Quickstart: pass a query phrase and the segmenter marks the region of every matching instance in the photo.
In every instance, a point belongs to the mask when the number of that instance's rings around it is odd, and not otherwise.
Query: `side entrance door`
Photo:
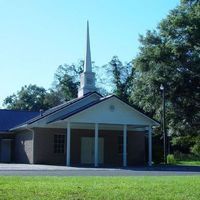
[[[81,140],[81,164],[94,164],[94,137],[82,137]],[[104,160],[104,138],[99,137],[98,140],[98,153],[99,164],[103,164]]]
[[[1,142],[1,151],[0,151],[1,153],[0,158],[1,162],[7,163],[11,162],[11,139],[2,139]]]

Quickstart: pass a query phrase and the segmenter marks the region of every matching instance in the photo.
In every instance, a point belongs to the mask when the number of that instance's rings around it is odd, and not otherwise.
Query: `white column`
[[[68,120],[67,125],[67,139],[66,154],[66,165],[69,166],[70,166],[70,141],[71,137],[70,139],[71,134],[70,123]]]
[[[123,167],[126,167],[127,165],[127,125],[124,125],[123,128]]]
[[[99,154],[98,149],[98,123],[95,123],[95,139],[94,146],[95,144],[94,150],[95,148],[94,159],[94,166],[97,167],[98,167],[98,152]]]
[[[152,129],[150,125],[148,128],[148,165],[151,166],[152,166]]]

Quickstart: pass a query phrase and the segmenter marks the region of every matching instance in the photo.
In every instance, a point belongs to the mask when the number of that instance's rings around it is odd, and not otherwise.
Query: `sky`
[[[0,0],[0,97],[0,108],[2,108],[3,99],[21,89],[23,85],[35,84],[46,88],[50,88],[54,78],[54,74],[58,66],[65,63],[69,64],[76,63],[81,59],[84,59],[86,38],[86,21],[89,20],[90,26],[90,36],[92,60],[97,66],[101,66],[109,62],[114,55],[117,55],[122,62],[130,62],[139,52],[139,34],[145,34],[146,31],[155,29],[158,23],[174,8],[179,4],[179,0],[156,0],[152,1],[148,0],[83,0],[25,0]]]

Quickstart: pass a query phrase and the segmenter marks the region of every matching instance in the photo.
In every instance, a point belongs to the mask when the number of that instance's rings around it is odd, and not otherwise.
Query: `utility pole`
[[[166,159],[167,155],[166,148],[167,144],[166,146],[167,139],[166,130],[165,110],[165,89],[163,85],[163,84],[160,85],[160,89],[162,92],[162,105],[163,109],[161,110],[163,110],[162,115],[162,124],[163,138],[164,158],[164,162],[166,165]]]

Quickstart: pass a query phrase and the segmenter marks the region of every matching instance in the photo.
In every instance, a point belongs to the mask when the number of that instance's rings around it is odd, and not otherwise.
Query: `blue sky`
[[[148,0],[103,0],[99,1],[91,0],[59,0],[55,1],[51,0],[0,0],[0,82],[0,107],[5,97],[14,93],[24,85],[33,84],[45,87],[47,90],[51,85],[54,73],[59,65],[65,63],[75,63],[80,59],[84,59],[86,27],[86,21],[89,20],[90,24],[91,51],[92,59],[96,65],[101,66],[111,60],[112,56],[117,55],[123,61],[130,61],[137,55],[139,46],[138,35],[143,34],[149,29],[155,29],[158,22],[166,16],[170,10],[180,3],[178,0],[156,0],[152,1]]]

